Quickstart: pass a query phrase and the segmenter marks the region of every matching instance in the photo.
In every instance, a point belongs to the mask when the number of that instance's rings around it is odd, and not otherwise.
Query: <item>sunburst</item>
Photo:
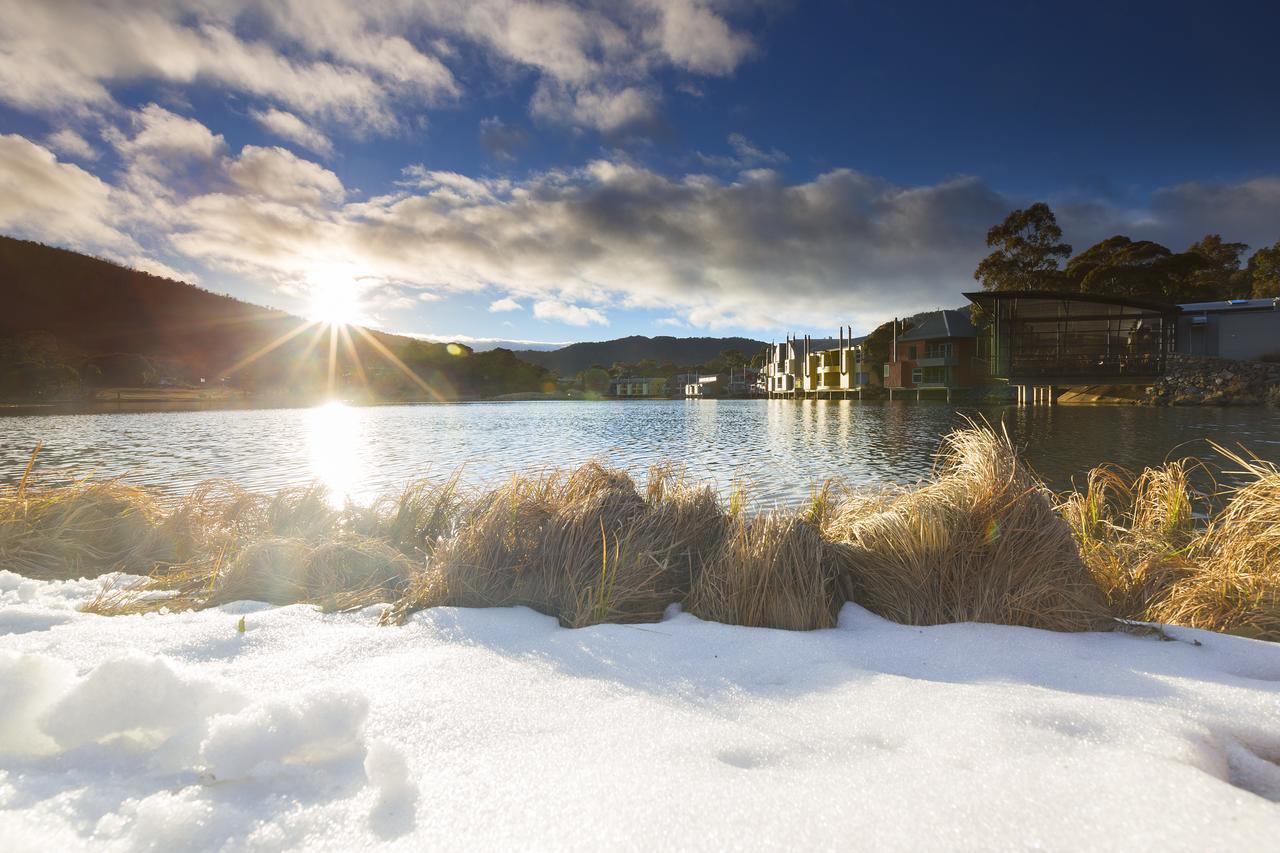
[[[309,302],[306,321],[278,336],[223,372],[222,376],[229,376],[247,367],[293,339],[310,330],[313,334],[300,355],[294,370],[300,369],[328,333],[328,366],[327,375],[328,393],[331,398],[336,394],[340,351],[344,353],[354,370],[358,381],[366,391],[369,387],[367,374],[351,331],[355,331],[371,349],[423,391],[429,400],[438,401],[447,398],[411,369],[373,333],[363,327],[366,307],[356,277],[325,274],[309,276]],[[460,354],[455,352],[451,344],[449,353]]]

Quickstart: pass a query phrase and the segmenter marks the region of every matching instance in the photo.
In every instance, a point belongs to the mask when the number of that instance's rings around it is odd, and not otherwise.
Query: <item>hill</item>
[[[329,391],[331,372],[335,386],[358,384],[379,399],[449,399],[544,389],[548,382],[547,370],[519,360],[504,348],[476,354],[468,347],[355,328],[333,330],[281,311],[265,308],[83,254],[0,235],[0,398],[26,399],[50,396],[54,384],[59,394],[94,384],[226,384],[261,394],[305,397]],[[334,363],[330,364],[332,334]]]
[[[553,351],[517,350],[514,355],[524,360],[557,371],[562,377],[570,377],[595,365],[607,368],[616,362],[630,363],[651,360],[660,364],[671,363],[681,367],[699,365],[716,357],[724,350],[739,350],[749,359],[766,346],[765,342],[739,337],[704,337],[678,338],[670,336],[645,337],[636,335],[607,341],[575,343]]]

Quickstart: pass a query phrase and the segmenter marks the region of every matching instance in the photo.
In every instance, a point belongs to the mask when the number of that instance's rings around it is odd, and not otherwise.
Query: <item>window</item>
[[[922,382],[923,372],[920,368],[914,368],[912,371],[912,384],[917,385]]]

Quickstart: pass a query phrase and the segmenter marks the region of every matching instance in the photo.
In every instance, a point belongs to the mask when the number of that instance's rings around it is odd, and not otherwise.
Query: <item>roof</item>
[[[926,313],[912,329],[898,336],[897,340],[902,341],[965,337],[977,337],[977,331],[971,321],[967,311],[957,310],[943,310]]]
[[[1247,310],[1274,310],[1280,307],[1280,298],[1264,298],[1260,299],[1243,299],[1183,304],[1178,307],[1184,312],[1202,313],[1209,312],[1222,312]]]
[[[1001,298],[1036,299],[1050,301],[1072,301],[1125,306],[1165,313],[1178,313],[1179,306],[1167,303],[1103,294],[1059,291],[1038,291],[1023,290],[1019,291],[990,291],[968,292],[962,294],[971,301],[985,307]]]

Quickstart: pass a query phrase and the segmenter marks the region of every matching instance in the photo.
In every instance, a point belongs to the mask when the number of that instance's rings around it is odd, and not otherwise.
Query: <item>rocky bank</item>
[[[1267,404],[1280,406],[1280,364],[1254,361],[1245,361],[1178,354],[1169,357],[1167,374],[1156,382],[1148,392],[1145,402],[1151,405],[1254,405]]]

